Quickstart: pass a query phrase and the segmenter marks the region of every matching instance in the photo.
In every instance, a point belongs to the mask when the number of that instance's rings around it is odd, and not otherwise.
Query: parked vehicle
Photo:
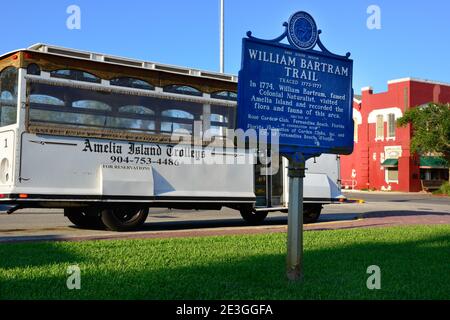
[[[246,221],[253,224],[261,223],[270,211],[286,211],[289,199],[287,177],[287,159],[281,159],[279,163],[280,170],[274,175],[261,175],[261,165],[255,161],[218,163],[214,158],[241,157],[256,158],[256,151],[244,148],[225,148],[221,150],[209,145],[176,144],[171,141],[172,132],[181,129],[192,134],[195,120],[201,122],[203,129],[209,129],[218,139],[223,138],[226,130],[234,128],[237,109],[237,78],[233,76],[45,45],[38,44],[29,48],[8,53],[0,57],[0,143],[0,205],[14,205],[9,211],[30,207],[62,208],[70,221],[80,227],[103,227],[119,231],[135,229],[145,223],[150,207],[194,209],[219,209],[229,207],[238,210]],[[342,197],[339,185],[339,158],[334,155],[324,155],[308,161],[304,190],[305,208],[305,223],[318,220],[323,205],[338,201]],[[213,164],[192,164],[196,160],[207,160]]]

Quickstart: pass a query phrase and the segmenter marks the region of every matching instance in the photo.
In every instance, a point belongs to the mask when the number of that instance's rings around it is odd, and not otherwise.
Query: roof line
[[[406,78],[402,78],[391,80],[390,80],[386,83],[391,84],[405,82],[410,81],[423,83],[434,84],[439,85],[450,86],[450,83],[443,82],[430,80],[428,79],[424,79],[409,77],[404,77]]]

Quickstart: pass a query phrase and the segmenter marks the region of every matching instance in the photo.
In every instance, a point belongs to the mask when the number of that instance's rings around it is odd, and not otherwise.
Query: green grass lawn
[[[256,235],[163,239],[5,244],[0,245],[0,300],[7,299],[450,299],[450,225],[436,226],[421,226],[355,229],[328,231],[309,231],[305,233],[305,246],[304,263],[305,277],[303,283],[289,283],[285,278],[286,234],[280,233]],[[77,263],[81,270],[81,290],[68,290],[66,286],[67,266]],[[378,265],[381,269],[381,290],[367,290],[366,281],[369,276],[366,272],[368,265]]]

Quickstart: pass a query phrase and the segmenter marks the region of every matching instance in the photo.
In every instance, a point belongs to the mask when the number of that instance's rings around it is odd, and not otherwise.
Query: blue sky
[[[351,53],[354,60],[354,87],[357,94],[363,86],[373,86],[376,92],[387,90],[387,80],[411,76],[450,83],[450,26],[449,22],[450,0],[411,1],[401,0],[348,0],[344,1],[318,0],[225,0],[226,27],[225,32],[225,72],[236,74],[240,68],[241,40],[250,29],[256,37],[269,39],[280,35],[283,30],[281,25],[295,11],[304,10],[313,15],[319,28],[323,31],[321,39],[330,51],[339,54]],[[0,53],[24,47],[40,42],[158,62],[215,71],[219,70],[219,0],[129,0],[125,1],[89,0],[42,0],[38,1],[8,1],[3,3],[0,23],[3,39],[0,43]],[[68,15],[65,11],[69,5],[78,5],[81,9],[81,30],[70,30],[65,26]],[[369,30],[366,26],[368,5],[379,5],[381,12],[381,30]]]

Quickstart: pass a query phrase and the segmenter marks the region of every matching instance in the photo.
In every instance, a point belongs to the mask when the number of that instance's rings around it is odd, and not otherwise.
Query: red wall
[[[388,125],[385,118],[383,140],[376,140],[376,125],[373,120],[373,113],[369,124],[369,116],[371,112],[382,113],[392,112],[385,109],[392,108],[399,108],[402,116],[408,108],[432,102],[450,103],[450,85],[428,82],[419,80],[405,79],[405,80],[388,83],[388,91],[374,94],[370,88],[362,89],[362,97],[360,102],[355,100],[353,104],[354,115],[360,111],[362,123],[358,125],[358,140],[354,146],[354,152],[350,155],[341,157],[341,175],[343,187],[355,184],[355,189],[366,189],[402,191],[421,191],[418,157],[410,154],[410,144],[411,130],[410,126],[395,129],[395,139],[387,139]],[[385,169],[381,165],[382,156],[386,157],[385,150],[387,146],[401,147],[401,155],[398,159],[398,183],[392,182],[388,183],[385,179]]]

